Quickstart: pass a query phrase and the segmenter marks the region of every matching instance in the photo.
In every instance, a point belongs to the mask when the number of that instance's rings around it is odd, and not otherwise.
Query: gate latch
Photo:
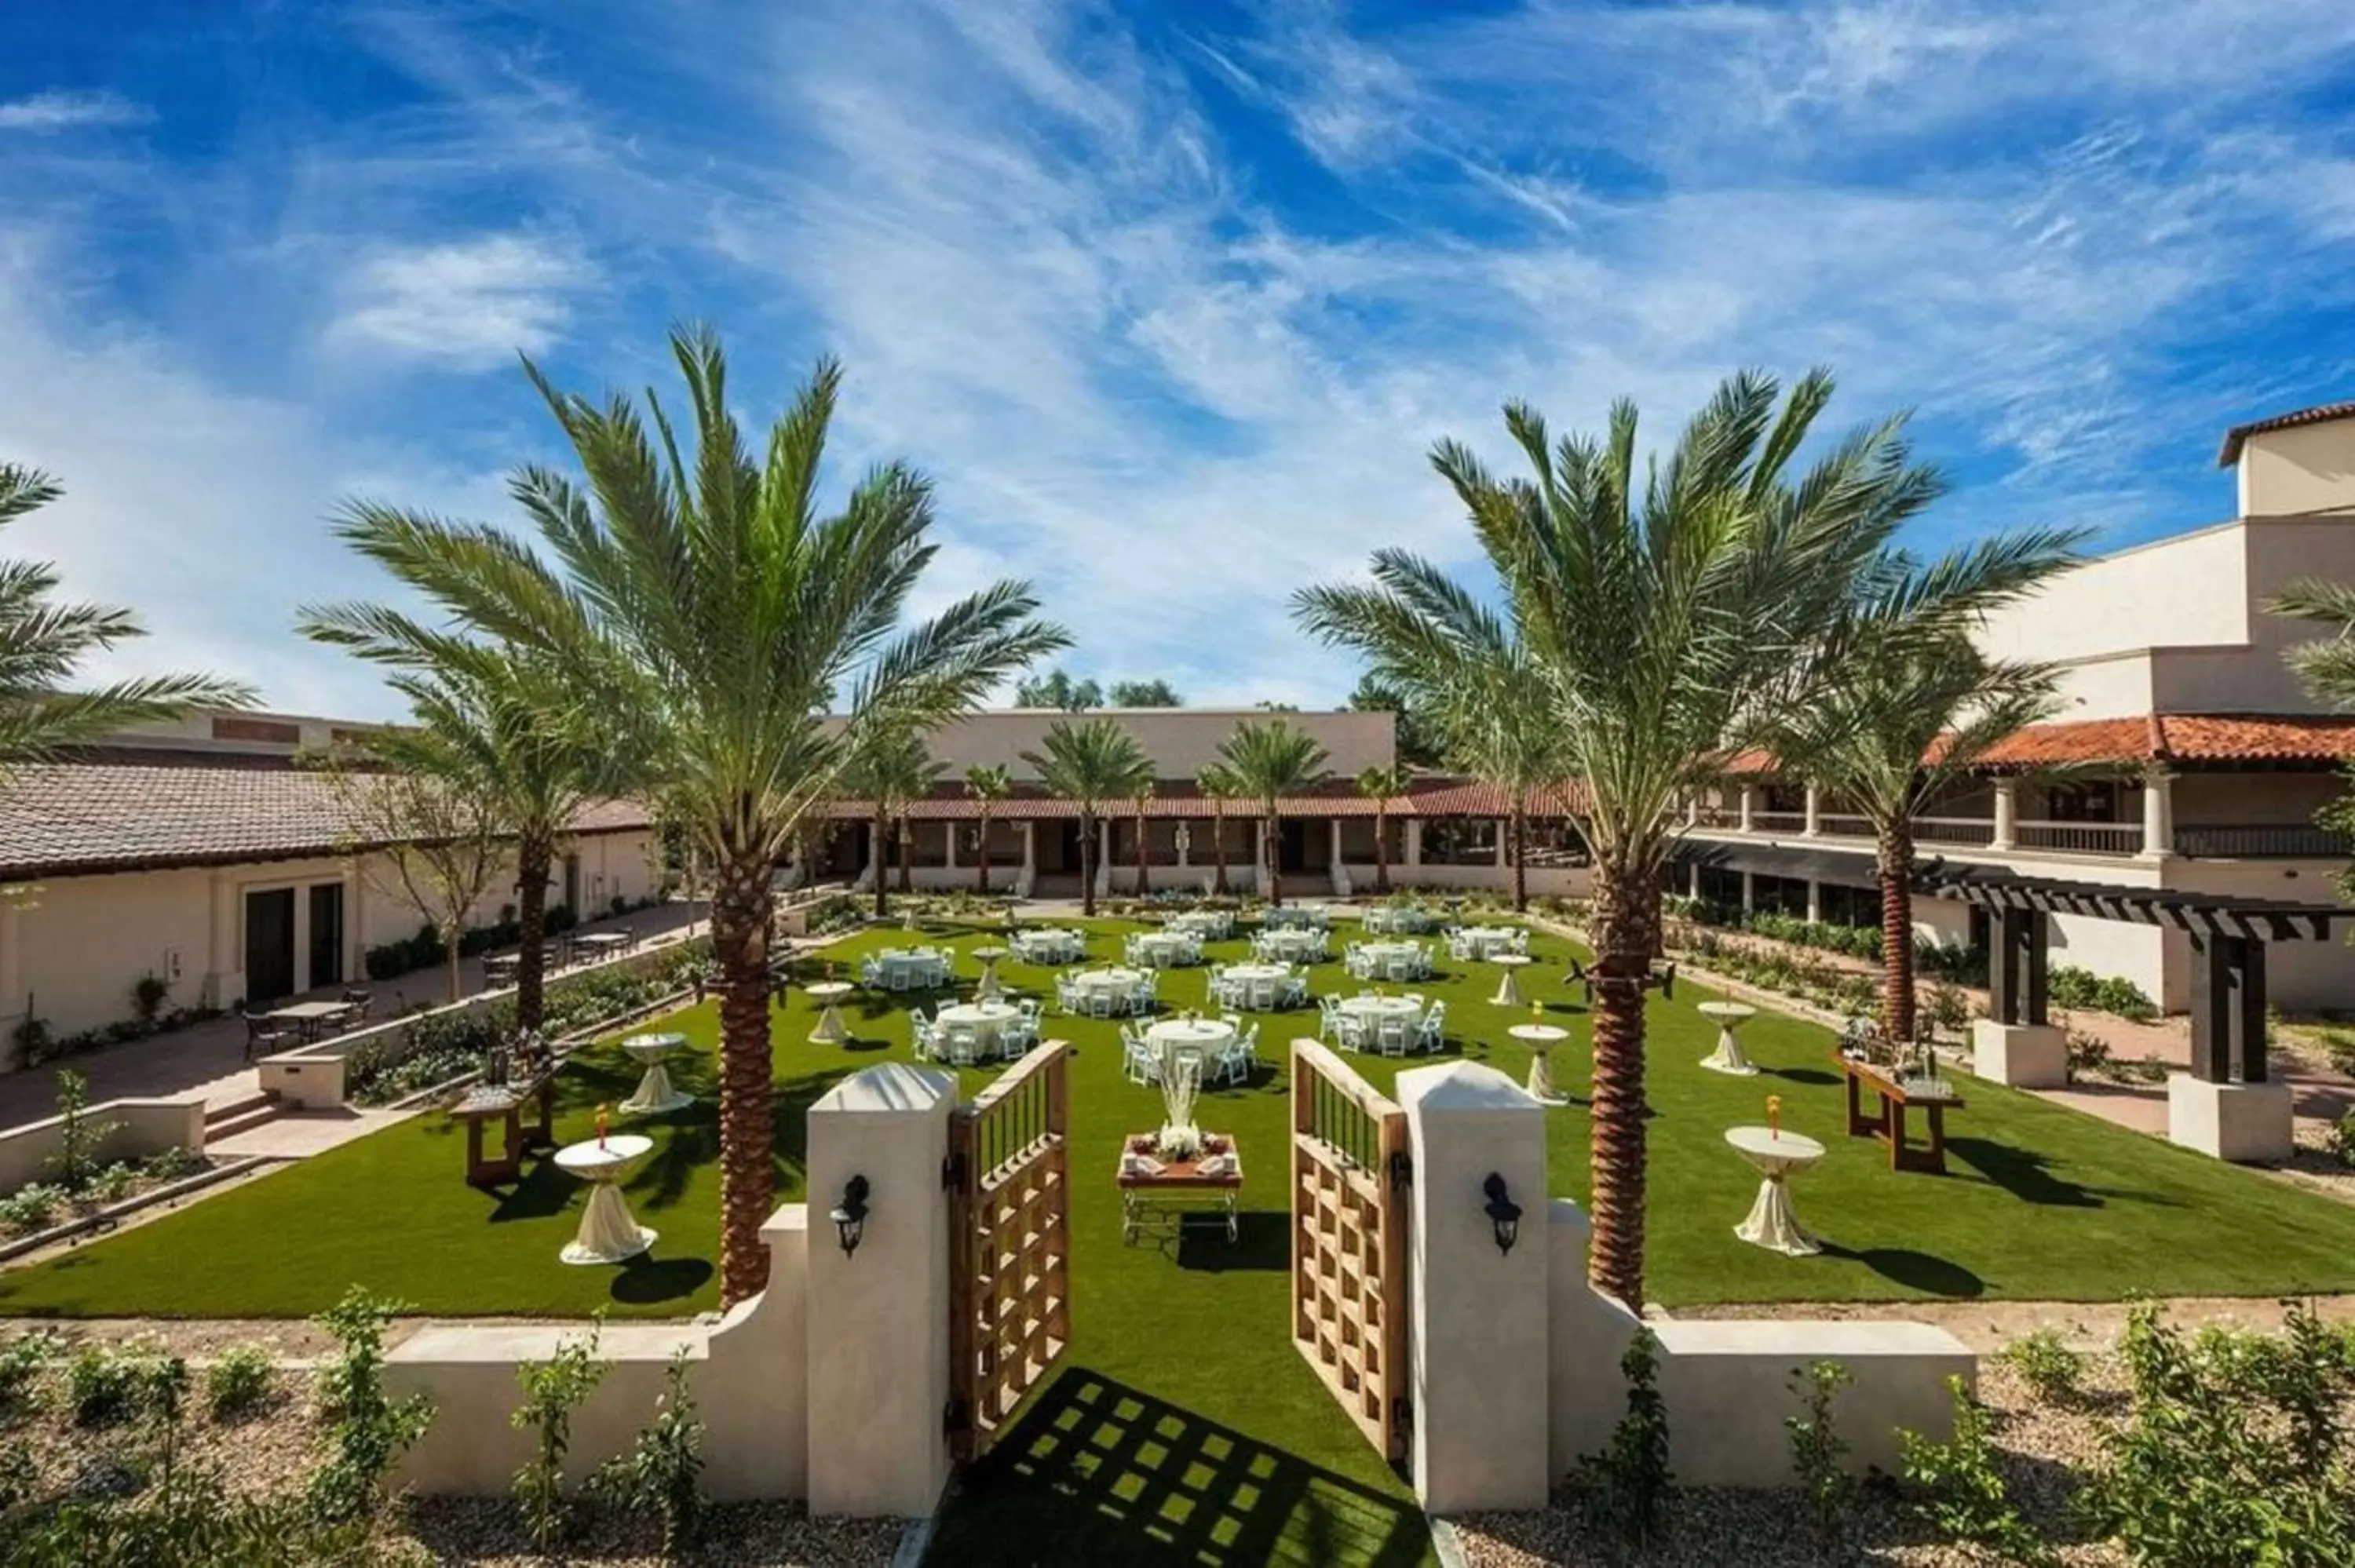
[[[959,1192],[964,1192],[966,1179],[964,1157],[962,1152],[954,1152],[943,1158],[941,1171],[942,1191]]]
[[[952,1439],[970,1430],[972,1425],[968,1404],[963,1397],[953,1397],[944,1404],[943,1415],[943,1436],[944,1439]]]
[[[1411,1153],[1403,1149],[1392,1152],[1389,1158],[1388,1174],[1390,1184],[1394,1192],[1403,1190],[1411,1185],[1412,1178],[1412,1161]]]

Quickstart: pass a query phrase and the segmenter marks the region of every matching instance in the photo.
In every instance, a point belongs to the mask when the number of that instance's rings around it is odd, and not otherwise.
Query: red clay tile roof
[[[2218,467],[2228,467],[2235,462],[2247,438],[2254,435],[2355,417],[2355,400],[2317,406],[2235,426],[2227,430],[2218,459]]]
[[[2014,770],[2094,764],[2275,762],[2329,763],[2355,759],[2355,716],[2326,715],[2179,715],[2168,714],[2038,725],[2020,731],[1991,749],[1974,768],[1990,770]],[[1763,752],[1747,751],[1729,760],[1726,770],[1731,775],[1774,773],[1774,760]]]
[[[1431,818],[1452,816],[1501,817],[1509,814],[1505,792],[1495,786],[1465,779],[1429,778],[1415,780],[1407,793],[1381,803],[1391,816]],[[1282,800],[1280,815],[1308,817],[1374,817],[1378,804],[1345,781],[1336,781],[1315,794]],[[1046,793],[1036,785],[1024,785],[991,808],[994,820],[1011,821],[1074,819],[1080,814],[1074,802]],[[1146,817],[1199,819],[1213,815],[1213,806],[1191,780],[1165,780],[1145,802]],[[957,784],[943,783],[931,797],[914,803],[909,815],[918,821],[974,821],[980,816],[980,805]],[[1529,801],[1530,813],[1540,816],[1561,816],[1568,801],[1583,796],[1574,785],[1566,790],[1546,791]],[[847,800],[832,802],[828,814],[841,820],[862,820],[873,816],[872,801]],[[1114,818],[1135,816],[1135,800],[1107,801],[1103,815]],[[1223,813],[1239,818],[1256,814],[1256,803],[1244,800],[1229,800]]]
[[[334,853],[339,849],[343,824],[327,779],[287,766],[152,766],[79,761],[21,767],[0,788],[0,878],[19,879],[180,866],[214,865]],[[591,834],[644,829],[652,820],[643,804],[605,800],[582,807],[572,831]]]

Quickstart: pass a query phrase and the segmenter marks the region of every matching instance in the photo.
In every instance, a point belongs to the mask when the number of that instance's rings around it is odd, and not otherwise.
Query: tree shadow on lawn
[[[965,1470],[962,1490],[941,1517],[932,1559],[963,1563],[1069,1562],[1209,1568],[1283,1561],[1402,1568],[1423,1562],[1430,1540],[1421,1511],[1411,1499],[1380,1493],[1084,1367],[1062,1372],[986,1458]]]
[[[710,1260],[696,1257],[656,1259],[645,1253],[623,1265],[612,1281],[611,1295],[616,1302],[632,1305],[653,1305],[690,1298],[708,1282],[715,1271]]]
[[[1185,1217],[1194,1223],[1179,1225],[1175,1240],[1175,1261],[1180,1268],[1213,1273],[1245,1271],[1287,1271],[1291,1264],[1290,1215],[1283,1211],[1241,1211],[1236,1214],[1237,1238],[1231,1243],[1217,1215],[1192,1213]]]
[[[1799,1085],[1810,1086],[1825,1086],[1837,1085],[1840,1081],[1838,1075],[1825,1070],[1805,1067],[1779,1067],[1762,1065],[1760,1070],[1764,1075]]]
[[[1987,1288],[1985,1281],[1973,1271],[1951,1260],[1911,1249],[1878,1247],[1854,1250],[1825,1239],[1821,1245],[1823,1257],[1859,1263],[1891,1282],[1929,1295],[1954,1299],[1970,1299],[1983,1297]]]
[[[1946,1147],[1953,1155],[1989,1181],[2025,1202],[2041,1206],[2100,1208],[2114,1201],[2175,1208],[2184,1207],[2181,1201],[2150,1190],[2091,1187],[2054,1175],[2051,1158],[2024,1149],[1974,1137],[1949,1138]]]

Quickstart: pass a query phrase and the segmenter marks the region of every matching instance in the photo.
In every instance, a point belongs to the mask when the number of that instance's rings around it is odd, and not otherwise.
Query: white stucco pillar
[[[1822,916],[1821,884],[1811,878],[1806,884],[1806,919],[1811,923],[1820,923]]]
[[[1806,789],[1805,796],[1803,833],[1808,837],[1816,837],[1820,835],[1820,791],[1815,784],[1808,784]]]
[[[946,820],[940,824],[944,837],[944,869],[954,870],[958,865],[956,840],[957,834],[957,823],[953,820]]]
[[[2152,768],[2144,775],[2142,859],[2169,859],[2174,854],[2172,794],[2173,775],[2165,769]]]
[[[1100,819],[1098,833],[1099,841],[1095,876],[1096,893],[1099,897],[1107,896],[1111,888],[1111,869],[1113,841],[1113,824],[1110,817]]]
[[[1329,857],[1333,866],[1342,865],[1344,857],[1343,843],[1343,821],[1339,816],[1329,818],[1329,840],[1330,845]]]
[[[1741,907],[1745,913],[1754,909],[1754,874],[1745,870],[1741,874]]]
[[[1740,788],[1738,800],[1738,826],[1740,831],[1746,833],[1752,831],[1756,791],[1753,786],[1744,782]]]
[[[1701,895],[1701,866],[1697,860],[1687,863],[1687,896],[1698,901]]]
[[[950,1394],[948,1200],[940,1179],[958,1088],[954,1074],[889,1062],[854,1073],[815,1101],[807,1114],[809,1239],[807,1273],[808,1507],[812,1515],[910,1518],[929,1514],[936,1504],[952,1463],[942,1416]],[[856,1253],[846,1254],[830,1215],[854,1176],[866,1178],[868,1214]]]
[[[1408,818],[1405,822],[1403,863],[1408,867],[1420,868],[1423,863],[1423,823],[1421,818]]]
[[[1998,850],[2010,850],[2017,845],[2017,780],[2009,777],[2000,777],[1995,779],[1993,800],[1993,823],[1991,847]]]
[[[1700,820],[1701,808],[1700,795],[1696,792],[1688,796],[1685,804],[1685,821],[1688,826],[1698,826]]]
[[[202,991],[206,1004],[225,1010],[244,995],[245,984],[239,954],[240,917],[238,889],[232,874],[228,870],[216,870],[211,878],[208,953]]]
[[[0,895],[0,1039],[24,1017],[27,1006],[23,982],[21,957],[21,911],[17,905]],[[7,1054],[0,1050],[0,1057]]]
[[[1021,870],[1026,883],[1035,875],[1036,855],[1037,823],[1035,820],[1026,820],[1022,825],[1022,856]]]
[[[365,916],[367,888],[355,862],[346,865],[343,876],[345,971],[347,985],[364,985],[368,979],[364,965],[364,956],[368,945]]]
[[[1501,818],[1496,820],[1496,833],[1497,837],[1494,862],[1497,867],[1504,868],[1509,866],[1509,820]]]
[[[1395,1092],[1407,1115],[1412,1165],[1409,1263],[1410,1314],[1409,1375],[1413,1412],[1410,1468],[1420,1500],[1431,1513],[1541,1508],[1550,1492],[1550,1290],[1544,1109],[1503,1074],[1486,1065],[1458,1062],[1408,1070],[1399,1075]],[[1497,1224],[1487,1212],[1492,1179],[1522,1213],[1509,1250],[1500,1246]]]
[[[1177,866],[1182,870],[1189,867],[1191,863],[1191,836],[1193,826],[1191,820],[1180,820],[1173,832],[1173,843]]]

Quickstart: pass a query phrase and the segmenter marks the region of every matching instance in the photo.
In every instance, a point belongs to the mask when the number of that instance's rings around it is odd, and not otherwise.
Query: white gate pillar
[[[1501,1072],[1484,1065],[1459,1062],[1407,1070],[1397,1078],[1396,1094],[1407,1115],[1412,1163],[1409,1262],[1409,1385],[1413,1404],[1410,1461],[1418,1497],[1431,1513],[1543,1508],[1550,1491],[1550,1244],[1544,1108]],[[1508,1251],[1488,1207],[1497,1197],[1522,1211]]]
[[[907,1518],[929,1514],[934,1509],[952,1466],[942,1414],[950,1398],[948,1201],[940,1181],[958,1088],[954,1074],[889,1062],[853,1074],[819,1097],[807,1113],[808,1262],[807,1268],[808,1508],[813,1515]],[[855,1178],[865,1178],[866,1217],[854,1251],[847,1251],[832,1214]]]

